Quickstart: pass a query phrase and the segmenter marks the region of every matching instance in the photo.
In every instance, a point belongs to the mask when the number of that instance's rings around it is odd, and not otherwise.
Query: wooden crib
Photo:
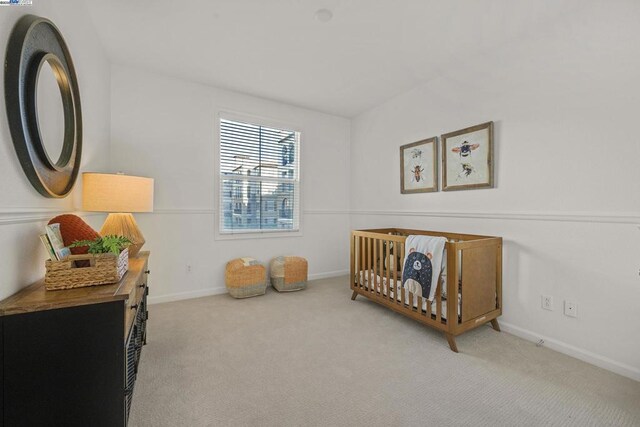
[[[495,331],[500,331],[497,319],[502,313],[502,238],[486,236],[394,228],[351,231],[351,257],[350,264],[352,299],[362,295],[397,312],[443,332],[452,351],[458,352],[455,337],[471,329],[490,322]],[[408,235],[442,236],[448,239],[445,245],[447,261],[445,290],[439,276],[434,301],[430,304],[426,298],[411,293],[400,285],[405,251],[405,240]]]

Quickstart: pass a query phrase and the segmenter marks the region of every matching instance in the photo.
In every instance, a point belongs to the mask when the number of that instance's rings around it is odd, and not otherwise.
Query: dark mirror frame
[[[30,182],[39,193],[46,197],[59,198],[67,196],[75,184],[80,168],[82,148],[82,120],[79,90],[74,65],[65,41],[56,26],[48,19],[32,15],[25,15],[16,23],[8,42],[5,64],[5,98],[8,121],[15,149],[23,169]],[[46,150],[38,124],[37,109],[37,84],[40,71],[47,64],[51,66],[59,86],[64,112],[64,141],[61,156],[55,164]]]

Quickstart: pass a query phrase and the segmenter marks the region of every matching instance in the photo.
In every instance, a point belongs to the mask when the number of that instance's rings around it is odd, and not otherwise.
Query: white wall
[[[502,236],[504,240],[504,329],[533,340],[543,338],[549,346],[640,380],[640,286],[638,274],[640,207],[640,148],[637,117],[640,110],[640,58],[637,53],[639,7],[628,1],[597,5],[572,16],[570,21],[551,23],[531,39],[515,41],[511,46],[478,55],[444,67],[443,75],[354,119],[352,127],[351,156],[352,227],[400,226]],[[496,189],[401,195],[399,187],[399,146],[411,142],[491,120],[495,121]],[[578,303],[578,319],[563,316],[563,302],[566,298]],[[555,311],[541,310],[541,293],[554,296]]]
[[[150,214],[135,214],[147,242],[144,248],[152,251],[151,265],[153,284],[151,300],[155,302],[210,294],[224,291],[224,269],[226,262],[235,257],[252,256],[265,263],[276,255],[295,254],[308,258],[310,277],[345,273],[348,267],[349,147],[350,122],[345,119],[224,90],[186,82],[123,66],[112,66],[112,169],[116,171],[153,177],[155,181],[155,212]],[[216,221],[218,179],[215,175],[215,152],[218,146],[217,120],[220,111],[234,112],[273,120],[300,128],[302,132],[301,154],[302,198],[302,236],[229,241],[214,240]]]
[[[59,213],[73,211],[80,207],[79,186],[74,189],[71,195],[63,199],[48,199],[41,196],[31,185],[22,170],[14,149],[8,126],[4,98],[4,83],[0,87],[0,178],[0,278],[0,300],[43,276],[46,256],[38,237],[42,232],[47,220]],[[15,22],[24,14],[33,14],[49,18],[58,26],[66,41],[71,53],[79,82],[83,116],[83,148],[82,171],[106,169],[109,161],[110,79],[109,62],[90,21],[82,1],[55,2],[51,0],[38,0],[31,6],[16,7],[6,6],[0,8],[0,49],[3,59],[8,39]],[[103,216],[91,214],[86,220],[95,227],[99,226]],[[4,69],[0,68],[0,81],[4,82]]]

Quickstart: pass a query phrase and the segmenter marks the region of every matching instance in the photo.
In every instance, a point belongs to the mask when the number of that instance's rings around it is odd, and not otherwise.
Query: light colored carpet
[[[280,294],[270,288],[265,296],[239,300],[223,295],[151,306],[148,330],[148,344],[143,350],[130,420],[132,426],[207,426],[254,425],[258,426],[489,425],[534,425],[617,426],[640,425],[640,383],[617,375],[504,333],[498,333],[485,326],[458,337],[459,354],[452,353],[442,335],[363,298],[351,302],[346,278],[312,281],[306,291]]]

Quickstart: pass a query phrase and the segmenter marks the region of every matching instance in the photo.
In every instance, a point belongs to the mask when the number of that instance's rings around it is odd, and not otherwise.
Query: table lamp
[[[127,237],[132,243],[129,247],[129,256],[132,257],[136,255],[144,244],[145,240],[132,214],[136,212],[153,212],[154,179],[150,178],[117,174],[90,173],[82,174],[83,182],[83,209],[86,211],[109,212],[100,232],[101,236],[112,235],[119,235]]]

